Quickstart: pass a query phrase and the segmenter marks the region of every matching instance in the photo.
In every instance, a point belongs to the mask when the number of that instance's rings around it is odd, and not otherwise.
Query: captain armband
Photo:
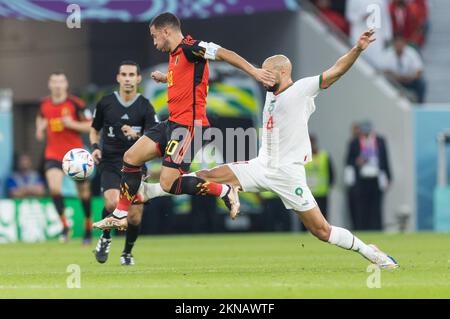
[[[210,60],[215,60],[217,51],[217,50],[222,47],[212,42],[207,42],[201,41],[198,45],[203,48],[205,49],[204,58]]]

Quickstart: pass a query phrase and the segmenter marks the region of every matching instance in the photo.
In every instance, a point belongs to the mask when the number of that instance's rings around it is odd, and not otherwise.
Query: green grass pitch
[[[437,234],[427,233],[403,234],[359,233],[360,238],[369,243],[374,243],[397,259],[402,268],[380,272],[380,288],[367,288],[367,278],[377,272],[367,272],[368,262],[359,255],[319,241],[308,234],[250,234],[140,237],[137,241],[134,252],[136,266],[126,267],[119,265],[119,256],[125,239],[114,236],[109,260],[104,264],[97,264],[92,253],[95,243],[90,247],[83,247],[78,239],[64,245],[56,242],[37,244],[0,244],[0,298],[221,298],[425,298],[450,298],[450,234]],[[66,271],[69,264],[79,265],[81,273],[80,278],[81,288],[67,289],[66,279],[71,274]]]

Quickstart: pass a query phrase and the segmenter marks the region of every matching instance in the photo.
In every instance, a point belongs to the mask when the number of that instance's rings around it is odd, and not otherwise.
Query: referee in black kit
[[[123,155],[145,131],[157,123],[157,118],[153,107],[149,101],[137,92],[137,88],[142,79],[139,65],[132,61],[123,61],[119,66],[116,78],[119,85],[119,90],[102,98],[96,106],[94,117],[89,137],[93,150],[92,154],[101,175],[101,189],[103,193],[105,205],[102,213],[104,217],[111,213],[116,207],[119,199],[120,191],[121,171],[123,163]],[[134,265],[134,259],[131,252],[139,233],[143,210],[143,204],[133,205],[128,216],[129,225],[126,233],[125,246],[120,258],[121,265]],[[105,230],[100,237],[95,250],[95,258],[100,264],[107,261],[111,244],[110,230]],[[100,148],[100,138],[102,142]],[[145,174],[146,168],[142,172]]]

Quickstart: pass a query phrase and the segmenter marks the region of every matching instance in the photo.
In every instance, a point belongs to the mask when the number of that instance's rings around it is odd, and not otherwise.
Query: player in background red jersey
[[[42,99],[39,112],[36,119],[36,140],[43,141],[46,136],[45,159],[45,174],[51,197],[63,225],[63,230],[60,239],[64,242],[68,241],[69,233],[69,225],[64,214],[65,208],[61,190],[63,181],[64,174],[62,170],[62,161],[65,154],[70,150],[74,148],[83,148],[83,143],[81,137],[81,133],[89,133],[91,122],[91,116],[89,110],[86,109],[83,101],[76,97],[68,94],[68,88],[69,84],[66,75],[62,72],[55,72],[49,75],[48,87],[51,95]],[[76,182],[77,190],[80,197],[85,215],[85,232],[83,240],[84,245],[91,243],[91,231],[92,227],[91,212],[91,197],[90,184],[87,179],[86,181]]]

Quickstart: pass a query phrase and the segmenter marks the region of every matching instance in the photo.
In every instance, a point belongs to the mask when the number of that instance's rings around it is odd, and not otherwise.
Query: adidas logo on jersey
[[[120,118],[124,120],[129,120],[129,118],[128,114],[125,114]]]

